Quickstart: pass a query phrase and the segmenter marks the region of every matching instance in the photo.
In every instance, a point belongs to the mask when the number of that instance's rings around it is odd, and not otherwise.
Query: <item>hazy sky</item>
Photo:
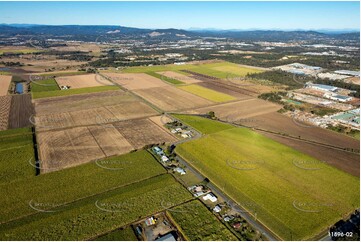
[[[181,28],[185,29],[194,27],[199,28],[242,29],[360,29],[360,2],[0,2],[0,23],[19,23],[61,25],[71,24],[90,25],[119,25],[133,27],[156,28]]]

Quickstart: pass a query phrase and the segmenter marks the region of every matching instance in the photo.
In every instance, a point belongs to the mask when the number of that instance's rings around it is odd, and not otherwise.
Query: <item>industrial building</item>
[[[314,84],[310,82],[308,82],[305,87],[327,92],[335,92],[338,88],[333,86],[320,84]]]
[[[274,67],[271,69],[280,70],[294,74],[301,75],[309,75],[314,76],[318,73],[322,71],[322,68],[320,67],[315,66],[311,66],[299,63],[293,63],[291,64]]]
[[[350,77],[346,75],[335,74],[331,73],[320,73],[316,76],[322,79],[338,80],[342,80]]]
[[[352,100],[352,97],[348,96],[340,95],[336,94],[338,95],[331,95],[326,93],[324,96],[325,97],[329,99],[341,102],[347,102]]]
[[[358,76],[358,77],[360,76],[360,72],[358,71],[341,70],[340,70],[335,71],[336,74],[338,74],[352,76]]]

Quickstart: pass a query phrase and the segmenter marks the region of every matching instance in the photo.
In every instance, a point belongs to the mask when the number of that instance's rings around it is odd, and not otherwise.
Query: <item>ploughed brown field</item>
[[[115,123],[113,124],[116,129],[130,142],[135,149],[139,149],[143,147],[148,144],[155,144],[159,143],[166,142],[166,143],[176,141],[176,138],[159,126],[149,119],[137,119],[121,122]]]
[[[168,84],[159,79],[144,73],[102,73],[107,77],[112,81],[120,85],[124,88],[128,90],[136,90],[141,89],[152,88],[168,86]]]
[[[11,96],[0,96],[0,130],[6,130],[8,127],[9,116],[10,112],[11,100]]]
[[[34,109],[33,105],[31,101],[31,95],[29,94],[24,94],[20,95],[12,95],[11,102],[9,118],[9,125],[8,123],[9,129],[17,128],[21,128],[29,126],[33,125],[32,124],[30,120],[34,113]]]
[[[35,105],[36,115],[35,120],[36,126],[38,131],[78,126],[85,126],[95,124],[101,124],[117,122],[130,119],[152,116],[157,114],[157,112],[135,97],[128,93],[121,91],[112,91],[99,94],[88,94],[65,97],[36,100]]]
[[[277,111],[282,108],[282,106],[256,98],[249,99],[223,104],[200,108],[193,110],[187,111],[187,113],[194,114],[204,114],[210,111],[214,111],[216,116],[220,119],[224,121],[235,122],[235,121],[244,120],[248,122],[250,121],[252,117],[259,115],[266,114]]]
[[[56,77],[55,79],[59,86],[70,86],[71,89],[81,88],[92,87],[110,85],[115,85],[99,75],[93,74],[85,74],[87,75],[82,75],[64,76]]]
[[[78,127],[76,128],[72,128],[59,131],[53,131],[38,133],[37,137],[38,147],[39,147],[40,163],[41,172],[44,173],[50,172],[77,165],[101,158],[106,157],[87,127]]]
[[[0,75],[0,96],[4,96],[8,94],[8,91],[9,87],[12,77],[13,76],[10,76]]]
[[[120,90],[114,91],[107,91],[95,93],[91,93],[74,95],[70,96],[56,97],[36,99],[34,101],[36,112],[38,114],[45,114],[61,112],[70,111],[75,111],[99,107],[106,105],[112,105],[130,100],[134,100],[134,97]]]
[[[189,109],[211,105],[215,103],[205,99],[172,86],[168,86],[153,88],[135,90],[134,92],[138,95],[145,99],[159,108],[165,111],[171,111]]]
[[[82,127],[77,127],[59,130],[40,132],[37,134],[37,138],[39,150],[41,172],[46,173],[78,165],[109,156],[124,154],[129,152],[135,149],[139,149],[149,144],[157,144],[165,142],[171,142],[176,141],[176,138],[149,119],[137,119],[109,124],[97,125]]]

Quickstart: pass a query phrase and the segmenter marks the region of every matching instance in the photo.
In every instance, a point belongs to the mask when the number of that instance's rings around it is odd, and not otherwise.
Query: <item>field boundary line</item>
[[[104,158],[108,157],[107,156],[105,152],[99,143],[97,139],[96,139],[94,135],[89,128],[90,127],[86,127],[86,128],[92,137],[93,138],[100,149],[105,157]]]
[[[130,90],[127,89],[121,85],[117,83],[112,81],[111,78],[109,78],[104,75],[100,73],[97,73],[101,76],[107,80],[111,82],[116,86],[117,86],[122,90],[127,93],[129,93],[140,100],[144,103],[146,104],[157,112],[159,113],[163,113],[164,111],[158,107],[148,101],[135,93]]]

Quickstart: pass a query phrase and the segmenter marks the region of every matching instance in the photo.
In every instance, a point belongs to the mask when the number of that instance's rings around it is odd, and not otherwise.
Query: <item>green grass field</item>
[[[119,90],[119,87],[115,86],[97,86],[99,87],[94,87],[82,88],[65,90],[47,91],[37,92],[33,92],[32,94],[32,98],[34,99],[51,97],[66,96],[79,94],[92,93],[105,91],[112,90]]]
[[[27,162],[30,160],[34,160],[34,156],[33,139],[32,132],[30,128],[23,128],[19,129],[13,129],[0,132],[0,185],[5,184],[26,178],[33,177],[36,175],[36,169]]]
[[[132,228],[131,227],[127,227],[123,229],[118,229],[107,234],[101,236],[95,239],[97,241],[137,241],[137,238]]]
[[[123,187],[119,188],[77,201],[63,206],[57,207],[50,206],[50,212],[42,212],[0,225],[0,240],[89,240],[105,233],[116,229],[144,217],[149,216],[172,206],[168,203],[163,203],[163,199],[167,198],[175,204],[180,204],[192,198],[192,195],[169,174],[164,174]],[[43,208],[34,201],[33,206]],[[35,201],[42,201],[33,194]],[[53,204],[59,204],[59,201],[53,200]],[[84,189],[84,186],[79,186],[79,190]]]
[[[55,203],[60,204],[73,202],[78,199],[88,197],[112,189],[165,173],[165,169],[146,151],[139,151],[120,156],[104,159],[104,161],[99,161],[100,167],[94,162],[63,170],[49,173],[34,177],[27,177],[15,182],[0,184],[1,195],[0,200],[2,207],[0,211],[0,223],[1,223],[37,212],[28,206],[28,202],[32,200],[44,203]],[[100,166],[114,168],[119,164],[123,169],[112,170],[103,168]],[[18,161],[30,166],[27,159]]]
[[[181,86],[179,88],[186,91],[196,95],[202,97],[211,101],[218,102],[225,102],[234,100],[237,99],[229,95],[219,92],[200,86],[195,84],[191,85]]]
[[[244,77],[248,74],[265,72],[263,71],[258,69],[241,66],[239,66],[239,65],[227,62],[227,64],[223,65],[219,65],[212,68],[212,69],[224,72],[230,73],[230,75],[235,74],[233,75]]]
[[[146,72],[146,74],[150,75],[157,78],[167,82],[171,84],[177,85],[181,84],[185,84],[184,83],[178,80],[171,78],[165,76],[154,72]]]
[[[147,67],[131,67],[122,71],[130,73],[149,72],[172,71],[175,71],[186,75],[190,75],[189,74],[181,72],[181,70],[188,70],[193,71],[198,73],[215,77],[223,79],[235,77],[244,77],[248,73],[258,73],[263,71],[253,68],[246,67],[240,66],[236,64],[224,61],[222,61],[215,63],[197,64],[175,65],[163,65]]]
[[[198,116],[185,115],[181,114],[172,114],[175,118],[179,119],[184,123],[190,126],[191,126],[203,134],[209,134],[225,130],[235,128],[232,125],[223,123],[215,122],[209,122],[203,118]]]
[[[176,152],[191,163],[194,167],[226,193],[244,207],[259,220],[283,239],[290,240],[310,239],[322,232],[355,209],[359,206],[359,178],[352,176],[313,158],[263,136],[246,128],[233,128],[209,134],[200,139],[181,144],[176,148]],[[218,122],[205,119],[201,122],[198,117],[194,122],[198,126],[213,130]],[[190,123],[192,117],[188,117],[186,122]]]
[[[0,51],[0,55],[3,55],[5,53],[24,54],[28,54],[44,52],[44,50],[34,49],[30,49],[30,48],[28,49],[17,49],[19,50],[11,49],[1,49]]]
[[[35,81],[31,82],[31,92],[42,92],[55,91],[60,90],[60,89],[57,83],[54,78],[48,78],[50,79]]]
[[[67,76],[78,75],[87,74],[87,72],[85,71],[70,71],[68,72],[53,72],[40,74],[40,76]]]
[[[238,240],[237,237],[230,232],[227,227],[218,220],[201,202],[197,200],[192,201],[175,207],[168,210],[168,214],[170,214],[171,219],[179,226],[183,234],[188,238],[185,239],[192,241],[234,241]]]

